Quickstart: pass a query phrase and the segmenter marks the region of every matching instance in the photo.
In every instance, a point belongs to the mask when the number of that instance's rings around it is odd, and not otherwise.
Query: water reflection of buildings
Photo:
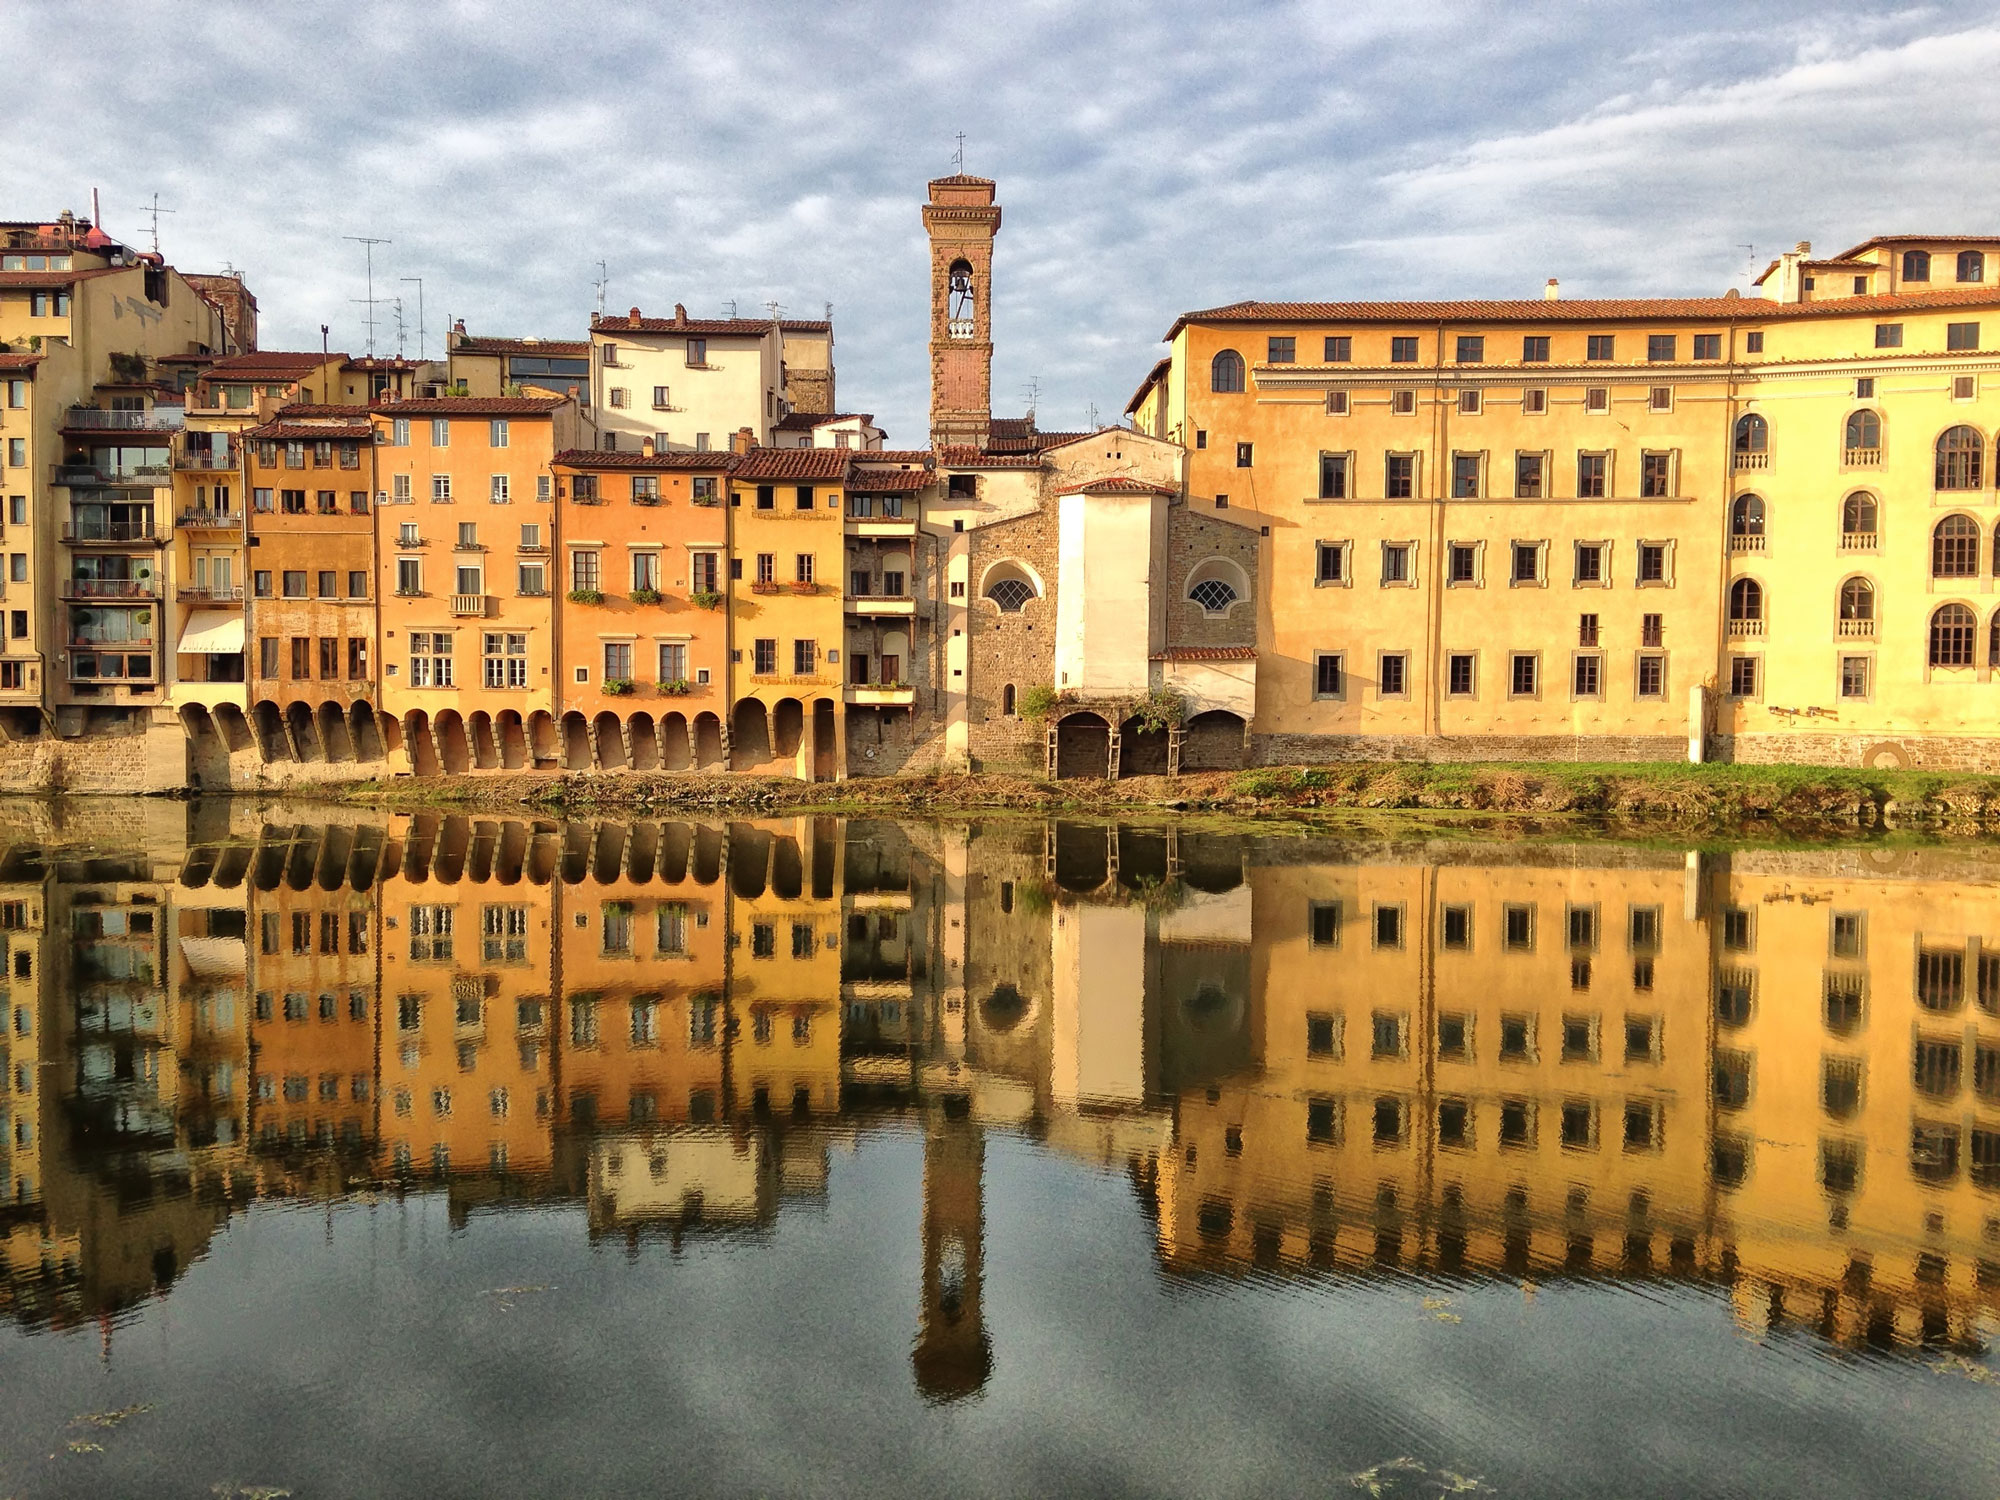
[[[579,1205],[592,1235],[646,1243],[772,1228],[784,1204],[826,1194],[830,1147],[873,1129],[914,1129],[923,1141],[922,1275],[912,1369],[934,1400],[977,1392],[994,1358],[983,1309],[986,1135],[1003,1129],[1129,1178],[1170,1273],[1433,1274],[1692,1278],[1727,1287],[1745,1323],[1798,1322],[1847,1345],[1978,1339],[2000,1293],[2000,886],[1966,854],[1827,852],[1709,857],[1583,846],[1511,851],[1502,868],[1473,846],[1402,850],[1075,824],[902,825],[817,818],[589,825],[424,816],[171,840],[149,852],[88,856],[21,843],[0,860],[0,930],[8,966],[4,1304],[19,1319],[65,1322],[116,1310],[170,1283],[252,1196],[442,1188],[457,1219],[531,1202]]]

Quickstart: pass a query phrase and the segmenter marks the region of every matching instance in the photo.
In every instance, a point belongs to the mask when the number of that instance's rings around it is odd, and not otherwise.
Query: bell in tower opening
[[[967,261],[961,259],[953,262],[949,272],[949,294],[948,333],[952,339],[967,340],[975,337],[976,313],[972,268]]]

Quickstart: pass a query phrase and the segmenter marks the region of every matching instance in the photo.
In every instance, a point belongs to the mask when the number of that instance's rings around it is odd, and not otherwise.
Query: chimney
[[[684,326],[687,321],[687,314],[684,305],[676,303],[674,309],[674,321],[677,326]]]
[[[1558,278],[1551,277],[1545,282],[1544,296],[1545,300],[1553,302],[1559,300],[1560,291]]]
[[[1791,252],[1782,253],[1779,257],[1774,275],[1767,277],[1764,286],[1764,295],[1782,303],[1799,303],[1805,300],[1805,277],[1804,262],[1811,253],[1811,241],[1799,241]]]
[[[641,456],[650,458],[655,456],[655,439],[650,436],[642,438],[640,448]]]
[[[641,324],[641,310],[635,306],[630,308],[628,318],[629,326],[636,328]]]
[[[748,454],[755,446],[755,435],[752,429],[746,426],[739,429],[731,438],[731,451],[738,455]]]

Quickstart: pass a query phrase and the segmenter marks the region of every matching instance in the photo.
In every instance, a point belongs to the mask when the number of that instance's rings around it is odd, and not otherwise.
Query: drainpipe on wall
[[[1424,735],[1435,738],[1441,731],[1441,679],[1437,669],[1441,647],[1443,582],[1444,574],[1442,559],[1447,481],[1441,458],[1449,456],[1449,414],[1442,399],[1442,361],[1445,324],[1441,319],[1436,327],[1433,374],[1433,462],[1426,477],[1435,490],[1431,505],[1430,560],[1422,575],[1430,592],[1425,660],[1428,689],[1424,698],[1425,712]]]

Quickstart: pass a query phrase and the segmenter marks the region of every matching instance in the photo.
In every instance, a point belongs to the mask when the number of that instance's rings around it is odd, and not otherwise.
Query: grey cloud
[[[874,411],[900,442],[924,435],[926,265],[916,204],[965,130],[970,169],[998,178],[1006,216],[995,283],[995,404],[1011,410],[1038,378],[1044,424],[1069,427],[1119,410],[1176,312],[1242,298],[1532,293],[1550,273],[1578,292],[1710,291],[1743,277],[1746,244],[1845,243],[1882,230],[1967,228],[1966,164],[1990,158],[2000,109],[1984,89],[2000,30],[1939,9],[1838,5],[1186,5],[362,6],[276,12],[244,4],[95,11],[85,39],[74,6],[19,0],[0,14],[0,56],[56,59],[0,157],[0,214],[49,215],[102,189],[109,229],[143,241],[151,193],[179,211],[162,225],[163,248],[183,267],[242,266],[265,307],[266,344],[362,346],[362,255],[341,235],[378,234],[377,296],[423,275],[433,350],[446,312],[486,332],[574,333],[593,307],[597,260],[609,264],[608,306],[836,310],[843,405]]]

